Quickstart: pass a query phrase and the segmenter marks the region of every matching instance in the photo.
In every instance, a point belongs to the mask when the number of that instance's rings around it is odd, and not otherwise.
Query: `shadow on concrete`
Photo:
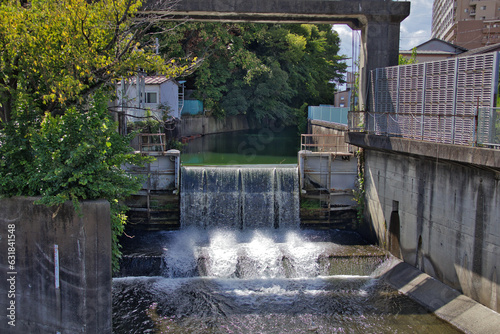
[[[435,279],[406,263],[399,262],[385,272],[380,275],[379,278],[421,304],[440,318],[450,323],[459,329],[467,333],[471,333],[492,334],[497,333],[500,326],[500,314],[497,313]]]

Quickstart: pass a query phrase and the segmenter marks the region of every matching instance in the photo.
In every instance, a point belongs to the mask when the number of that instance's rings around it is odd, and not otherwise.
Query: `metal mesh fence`
[[[484,146],[491,146],[496,148],[500,148],[500,108],[490,108],[484,107],[479,109],[478,118],[477,134],[478,143]]]
[[[481,114],[481,108],[491,108],[495,106],[498,84],[499,52],[410,65],[381,68],[371,71],[369,110],[366,116],[365,131],[382,135],[386,135],[452,144],[471,145],[476,142],[476,115]],[[481,133],[494,130],[493,118],[497,113],[483,110],[478,128],[478,140],[482,136],[489,138],[495,135]],[[492,139],[482,140],[477,141],[494,142]]]

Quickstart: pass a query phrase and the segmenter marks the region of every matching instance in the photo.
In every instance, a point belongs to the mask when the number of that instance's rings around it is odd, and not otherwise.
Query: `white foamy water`
[[[180,232],[175,244],[164,248],[165,276],[170,277],[179,277],[200,276],[226,278],[284,278],[315,277],[325,273],[318,259],[325,251],[324,244],[312,242],[300,235],[300,231],[291,231],[255,230],[244,231],[226,230],[210,230],[201,232],[193,229]]]
[[[370,275],[379,268],[384,268],[385,254],[364,243],[352,233],[338,231],[334,233],[294,230],[258,229],[254,230],[192,229],[165,233],[165,243],[161,245],[165,270],[163,276],[118,278],[113,281],[113,332],[117,334],[126,333],[192,333],[208,334],[237,333],[241,334],[260,333],[361,333],[456,333],[455,329],[437,319],[415,303]]]

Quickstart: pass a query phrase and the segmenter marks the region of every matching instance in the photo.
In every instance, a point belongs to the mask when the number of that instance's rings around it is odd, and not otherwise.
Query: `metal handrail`
[[[500,125],[497,119],[498,117],[493,117],[493,113],[500,115],[496,108],[480,107],[475,109],[472,113],[464,114],[422,113],[398,112],[385,112],[351,111],[349,114],[349,132],[361,132],[378,135],[392,137],[400,137],[404,138],[430,142],[434,142],[467,146],[475,146],[480,145],[498,148],[499,144],[496,139],[500,137]],[[494,118],[490,121],[497,122],[489,126],[483,126],[482,123],[487,123],[490,117]],[[488,141],[483,139],[485,138],[491,139]],[[482,121],[483,117],[487,121]]]
[[[140,144],[140,153],[157,152],[166,152],[166,134],[139,134]],[[157,138],[157,140],[154,139]]]
[[[327,134],[301,134],[301,150],[306,150],[316,152],[322,152],[341,153],[348,154],[352,151],[351,149],[351,145],[345,142],[345,135]]]

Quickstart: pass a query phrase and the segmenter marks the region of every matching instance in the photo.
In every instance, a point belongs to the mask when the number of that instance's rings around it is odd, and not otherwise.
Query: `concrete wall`
[[[186,137],[196,135],[201,135],[234,131],[251,129],[253,124],[250,124],[246,117],[242,115],[233,116],[229,116],[224,119],[217,119],[213,117],[205,116],[196,116],[192,117],[183,115],[180,125],[180,137]]]
[[[76,214],[72,204],[68,202],[60,207],[49,208],[39,205],[33,205],[34,198],[0,199],[0,308],[1,312],[0,333],[112,333],[112,319],[111,288],[112,279],[111,270],[111,236],[109,203],[105,201],[89,201],[81,204],[82,216]],[[57,278],[57,268],[55,258],[54,245],[58,246],[59,274],[59,288],[56,288]]]
[[[301,149],[314,149],[320,151],[324,149],[320,146],[325,146],[324,150],[334,150],[333,148],[336,147],[336,150],[346,152],[354,153],[358,148],[352,145],[346,144],[345,136],[348,131],[348,126],[346,125],[330,122],[315,120],[308,120],[308,129],[306,133],[319,136],[311,136],[307,141],[307,143],[319,145],[317,148],[311,147],[304,147]],[[326,137],[322,137],[322,135],[332,135],[339,136],[338,138]]]
[[[494,167],[474,165],[460,160],[474,160],[473,155],[465,154],[461,158],[460,150],[468,151],[472,148],[440,144],[430,144],[401,139],[378,139],[358,134],[350,134],[350,143],[365,147],[366,223],[364,234],[375,238],[381,245],[406,262],[496,311],[500,311],[500,217],[500,164]],[[479,157],[483,151],[483,162],[489,165],[498,158],[498,154],[477,149],[474,154]],[[453,150],[457,150],[456,159],[439,159]]]
[[[125,200],[125,204],[129,207],[127,225],[128,230],[137,228],[144,229],[157,230],[179,228],[179,204],[180,160],[180,151],[176,150],[169,150],[165,152],[152,152],[150,153],[156,160],[142,167],[128,165],[123,167],[131,174],[142,176],[144,180],[141,190],[137,193],[129,197]]]
[[[349,126],[330,122],[328,122],[317,120],[308,120],[308,133],[313,134],[343,135],[348,132],[348,127]]]
[[[122,167],[133,175],[138,175],[144,177],[142,189],[146,191],[173,192],[177,191],[179,189],[180,169],[180,151],[172,149],[165,152],[151,152],[148,154],[156,159],[153,162],[145,164],[144,166],[136,166],[128,165]]]
[[[338,192],[347,194],[344,196],[339,196],[331,203],[336,204],[356,205],[353,201],[353,191],[356,187],[356,183],[358,176],[358,161],[356,156],[352,155],[337,155],[333,153],[324,153],[305,151],[298,151],[300,183],[301,190],[313,190],[320,188],[330,191],[331,193]]]
[[[356,183],[358,174],[358,164],[356,156],[347,154],[337,155],[333,153],[304,151],[298,151],[301,198],[302,202],[300,213],[302,226],[313,227],[347,229],[353,230],[357,229],[357,204],[354,197],[353,191],[356,187]],[[304,201],[315,203],[317,206],[308,207],[308,205],[303,205]]]

